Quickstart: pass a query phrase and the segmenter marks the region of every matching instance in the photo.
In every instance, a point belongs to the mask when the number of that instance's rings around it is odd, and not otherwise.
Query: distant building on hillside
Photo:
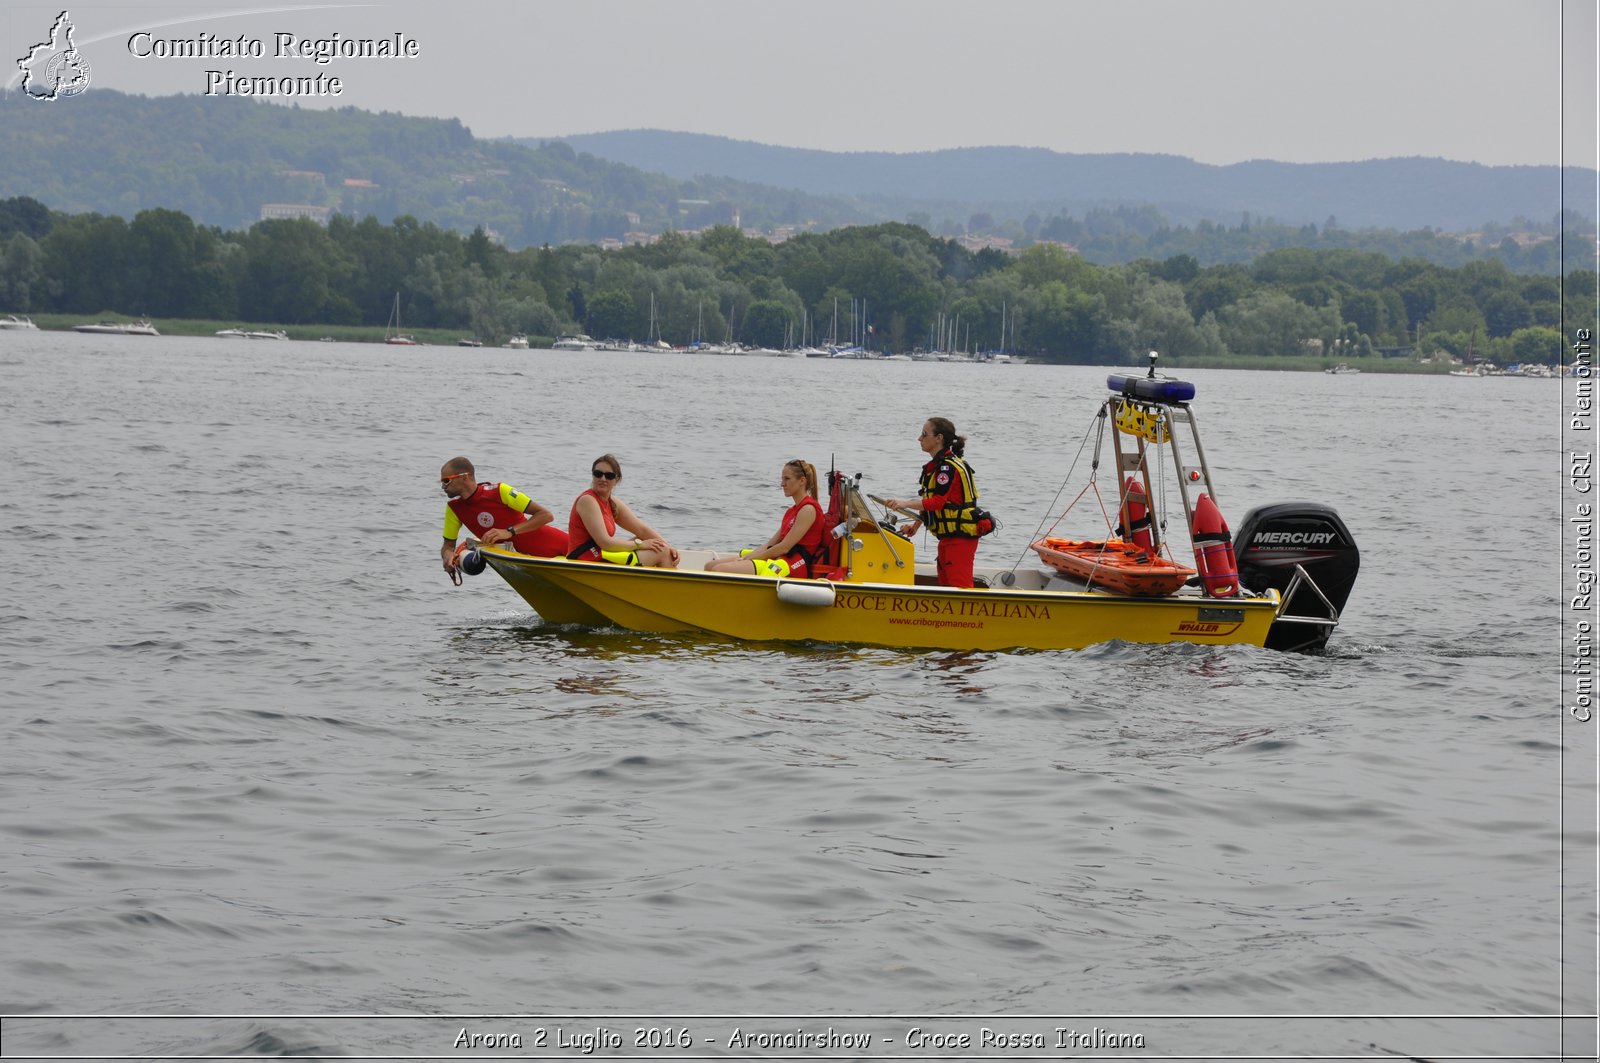
[[[974,253],[987,249],[994,249],[1007,253],[1014,253],[1013,243],[1012,239],[989,235],[963,235],[955,237],[955,241],[967,250]]]
[[[1075,245],[1064,241],[1044,239],[1034,241],[1034,246],[1055,246],[1072,255],[1080,255],[1081,253]]]
[[[307,218],[321,224],[327,224],[331,211],[329,207],[306,204],[279,204],[267,203],[260,206],[260,220],[285,220],[299,218]]]

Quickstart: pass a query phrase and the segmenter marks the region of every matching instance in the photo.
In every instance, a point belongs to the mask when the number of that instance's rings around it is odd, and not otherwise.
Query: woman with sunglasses
[[[962,460],[966,438],[957,434],[953,424],[948,418],[934,417],[925,422],[919,440],[920,448],[932,458],[923,466],[918,499],[888,499],[887,504],[896,509],[920,509],[921,516],[900,528],[901,534],[912,535],[920,522],[938,539],[936,569],[939,586],[972,588],[974,558],[981,531],[976,506],[978,495],[970,467]]]
[[[621,565],[677,568],[680,553],[647,524],[638,518],[624,502],[614,497],[614,491],[621,478],[620,463],[614,455],[604,454],[592,463],[592,486],[575,499],[569,518],[568,536],[570,545],[567,557],[574,560],[603,561]]]
[[[795,459],[786,463],[781,471],[780,487],[793,503],[782,517],[779,530],[759,549],[741,552],[738,558],[721,558],[705,563],[705,571],[751,574],[776,577],[810,578],[815,575],[814,568],[824,555],[824,518],[818,499],[816,470],[810,463]]]

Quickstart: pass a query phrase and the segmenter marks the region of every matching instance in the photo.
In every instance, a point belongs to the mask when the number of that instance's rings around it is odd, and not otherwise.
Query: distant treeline
[[[1594,265],[1595,224],[1582,214],[1568,210],[1543,223],[1518,217],[1509,223],[1485,223],[1469,238],[1424,228],[1408,231],[1379,228],[1345,229],[1332,216],[1320,227],[1310,224],[1294,226],[1248,216],[1231,225],[1202,220],[1191,226],[1171,224],[1155,207],[1088,210],[1082,218],[1062,214],[994,225],[994,231],[1015,236],[1024,241],[1047,240],[1069,243],[1092,262],[1112,263],[1187,254],[1205,265],[1251,261],[1271,251],[1293,247],[1321,250],[1371,251],[1394,259],[1417,258],[1450,268],[1484,260],[1500,261],[1515,273],[1553,275]]]
[[[121,314],[301,325],[384,325],[398,291],[407,327],[458,329],[496,343],[516,333],[547,337],[578,330],[599,337],[743,343],[771,347],[857,338],[883,352],[932,347],[1010,351],[1059,362],[1119,365],[1155,348],[1171,359],[1263,356],[1356,357],[1384,348],[1516,362],[1559,362],[1564,328],[1596,327],[1595,272],[1521,276],[1494,259],[1455,268],[1359,250],[1282,248],[1245,262],[1205,266],[1188,254],[1100,267],[1053,244],[1034,245],[1013,256],[991,249],[975,253],[912,224],[888,223],[800,235],[776,246],[721,225],[693,238],[670,233],[653,244],[608,251],[578,245],[508,250],[478,230],[466,236],[403,215],[389,224],[335,214],[326,226],[303,220],[260,222],[241,232],[201,226],[173,209],[143,210],[134,217],[53,213],[35,199],[0,199],[0,312]]]

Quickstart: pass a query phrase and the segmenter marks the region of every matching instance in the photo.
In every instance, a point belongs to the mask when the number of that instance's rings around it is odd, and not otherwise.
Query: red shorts
[[[565,557],[569,548],[567,533],[551,524],[546,524],[536,529],[516,534],[511,545],[518,552],[537,557]]]

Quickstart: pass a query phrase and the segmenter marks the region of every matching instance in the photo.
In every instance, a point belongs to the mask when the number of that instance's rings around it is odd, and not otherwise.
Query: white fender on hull
[[[777,585],[777,596],[780,601],[790,604],[814,607],[831,607],[835,600],[835,589],[831,583],[818,581],[780,581]]]

